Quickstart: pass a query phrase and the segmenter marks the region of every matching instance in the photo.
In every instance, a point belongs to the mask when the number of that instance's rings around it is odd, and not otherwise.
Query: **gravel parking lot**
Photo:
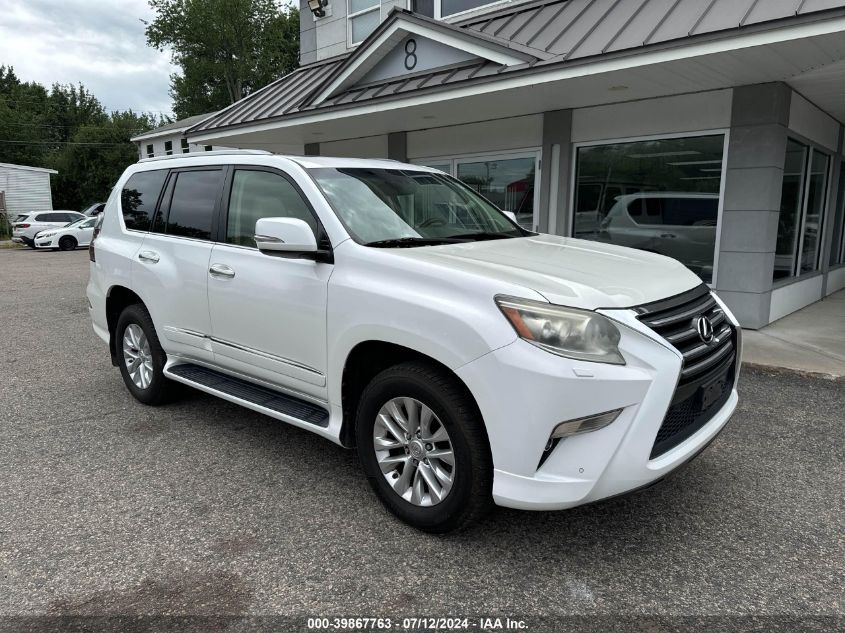
[[[668,481],[638,494],[566,512],[536,513],[499,510],[477,529],[440,538],[419,533],[394,520],[380,507],[360,473],[354,455],[308,433],[191,390],[175,405],[148,409],[132,400],[90,324],[84,290],[88,275],[88,254],[0,250],[2,345],[0,356],[0,611],[0,630],[40,630],[83,623],[60,616],[145,615],[268,616],[256,619],[160,620],[178,630],[243,630],[260,624],[280,631],[306,628],[305,616],[393,616],[453,616],[526,618],[532,630],[552,630],[567,622],[581,630],[606,628],[609,620],[559,620],[559,616],[663,616],[651,630],[681,626],[674,616],[696,616],[693,622],[730,627],[757,617],[762,627],[841,628],[845,611],[845,383],[746,369],[742,379],[740,407],[731,425],[703,455]],[[151,621],[124,622],[121,630],[151,630]]]

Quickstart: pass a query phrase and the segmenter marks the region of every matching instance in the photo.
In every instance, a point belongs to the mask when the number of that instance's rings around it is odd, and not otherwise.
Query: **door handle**
[[[153,263],[159,263],[160,257],[158,253],[151,251],[141,251],[138,255],[139,260],[146,262]]]
[[[215,263],[210,266],[209,271],[212,276],[220,278],[235,278],[235,272],[232,268],[227,265],[223,264]]]

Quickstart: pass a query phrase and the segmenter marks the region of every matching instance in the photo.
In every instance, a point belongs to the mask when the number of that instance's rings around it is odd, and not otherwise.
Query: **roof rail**
[[[193,152],[151,157],[140,159],[137,163],[143,163],[182,158],[207,156],[228,155],[273,155],[273,153],[265,150],[241,149],[233,149],[231,150],[216,150],[200,152]]]

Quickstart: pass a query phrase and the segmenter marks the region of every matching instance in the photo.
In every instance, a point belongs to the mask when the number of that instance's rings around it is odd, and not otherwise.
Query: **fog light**
[[[623,409],[618,409],[612,411],[568,421],[561,423],[554,428],[550,438],[563,438],[578,434],[599,430],[609,425],[619,416]]]

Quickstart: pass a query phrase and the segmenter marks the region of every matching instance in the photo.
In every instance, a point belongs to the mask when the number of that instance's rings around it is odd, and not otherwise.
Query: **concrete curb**
[[[762,364],[742,361],[742,369],[748,369],[768,372],[774,374],[786,374],[797,375],[805,377],[845,383],[845,376],[840,376],[827,373],[809,371],[780,366]]]

